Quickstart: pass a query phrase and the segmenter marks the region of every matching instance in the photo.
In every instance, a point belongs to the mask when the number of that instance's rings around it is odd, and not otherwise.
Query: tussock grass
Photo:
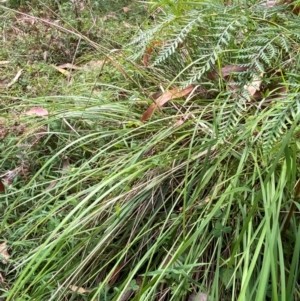
[[[194,294],[201,292],[213,300],[296,300],[300,298],[299,271],[300,230],[299,223],[299,190],[297,183],[299,176],[299,116],[294,108],[299,108],[298,86],[295,82],[297,65],[276,77],[277,83],[286,84],[285,101],[276,100],[265,107],[258,103],[245,110],[233,109],[235,102],[228,90],[228,80],[220,78],[218,83],[205,78],[201,83],[202,89],[190,99],[176,99],[160,109],[145,123],[140,121],[142,114],[152,102],[149,96],[161,88],[187,85],[183,77],[187,64],[195,65],[193,42],[195,31],[182,31],[195,9],[204,19],[209,12],[217,18],[215,12],[223,8],[224,12],[216,22],[228,22],[227,5],[209,4],[178,2],[178,6],[160,1],[149,11],[142,8],[145,3],[131,3],[132,14],[140,17],[133,26],[138,27],[149,14],[157,11],[158,4],[165,14],[173,13],[172,21],[164,27],[163,34],[173,39],[172,33],[184,32],[191,43],[185,50],[184,57],[176,47],[165,55],[162,65],[145,67],[128,55],[138,49],[132,44],[122,51],[110,46],[123,45],[134,29],[120,26],[120,19],[112,19],[104,30],[113,44],[101,45],[94,30],[89,35],[76,29],[77,24],[66,10],[57,11],[74,23],[61,25],[73,34],[60,37],[74,43],[70,58],[62,54],[56,60],[60,48],[55,49],[49,62],[28,53],[33,62],[23,63],[24,75],[9,89],[1,90],[0,138],[2,132],[0,166],[5,192],[0,194],[1,217],[0,230],[2,241],[7,244],[10,257],[7,263],[0,263],[0,291],[5,300],[167,300],[197,300]],[[22,56],[37,40],[28,35],[22,47],[13,54],[12,48],[22,42],[11,39],[2,51],[3,60],[13,60],[5,69],[5,77],[11,77]],[[140,47],[149,46],[162,33],[154,29],[162,24],[159,13],[149,26],[152,32],[143,46],[139,34]],[[83,67],[65,76],[49,65],[67,62]],[[4,13],[0,21],[5,31],[5,24],[12,24],[17,14],[2,6]],[[49,112],[47,117],[23,115],[31,107],[42,107]],[[223,60],[222,54],[213,62],[230,64],[234,53],[231,43],[223,52],[230,54]],[[281,132],[266,146],[262,138],[279,127]],[[290,23],[277,24],[292,32],[298,19],[290,14]],[[110,10],[88,11],[88,23],[101,11],[103,18]],[[241,79],[242,86],[246,85],[253,74],[252,70]],[[249,14],[249,26],[262,25]],[[113,2],[117,11],[130,4]],[[164,49],[151,53],[150,64]],[[286,222],[292,204],[296,204],[290,220]],[[264,79],[266,83],[276,81],[272,76]],[[217,33],[207,45],[214,45]],[[238,13],[235,5],[231,11],[233,16]],[[279,16],[282,12],[280,7],[274,8]],[[175,126],[182,117],[184,121],[180,126]],[[116,32],[126,32],[118,39]],[[173,54],[179,64],[172,61]],[[51,25],[49,30],[59,30]],[[290,50],[296,51],[292,42]],[[285,56],[285,66],[290,66]]]

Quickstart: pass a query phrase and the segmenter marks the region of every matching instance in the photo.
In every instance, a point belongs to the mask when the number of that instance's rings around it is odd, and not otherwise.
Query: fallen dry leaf
[[[142,122],[148,120],[157,108],[161,108],[164,104],[168,102],[169,100],[182,97],[192,92],[195,87],[193,85],[190,85],[181,91],[180,88],[176,87],[171,90],[164,93],[154,101],[156,103],[151,104],[147,110],[144,113],[141,119]]]
[[[189,301],[208,301],[208,295],[204,293],[201,293],[201,292],[197,294],[195,293],[191,294],[188,300]]]
[[[161,7],[158,7],[155,12],[150,15],[150,18],[154,20],[156,19],[156,14],[158,14],[164,11],[162,9]]]
[[[128,28],[132,28],[135,26],[128,24],[130,23],[128,23],[124,21],[123,22],[124,27]]]
[[[125,290],[118,299],[120,301],[126,301],[130,300],[131,294],[132,296],[133,290],[129,288]]]
[[[5,188],[3,183],[2,182],[1,178],[0,180],[0,193],[3,192],[5,192]]]
[[[208,78],[212,80],[217,79],[220,75],[223,79],[224,78],[228,76],[232,74],[230,73],[233,73],[245,71],[247,70],[247,67],[243,67],[234,65],[228,65],[222,68],[220,74],[215,70],[211,71],[208,75]]]
[[[32,25],[35,23],[35,18],[28,16],[21,16],[17,18],[17,22],[20,23]]]
[[[266,1],[268,2],[261,4],[264,6],[268,7],[272,7],[276,5],[277,4],[279,4],[278,1]]]
[[[103,19],[104,21],[110,18],[117,19],[115,20],[119,19],[113,14],[108,14],[104,16]]]
[[[63,64],[56,67],[62,69],[68,69],[79,70],[83,68],[77,66],[70,63],[65,63],[67,64]]]
[[[84,288],[73,285],[70,285],[69,287],[72,291],[77,292],[81,294],[89,293],[89,290],[84,289]]]
[[[4,80],[0,80],[0,87],[1,89],[6,88],[7,84],[7,80],[6,79]]]
[[[153,48],[157,46],[161,46],[162,44],[162,42],[160,41],[152,41],[150,46],[146,48],[146,52],[143,56],[142,61],[143,64],[146,68],[149,64],[149,58],[152,52],[153,52]]]
[[[0,246],[0,258],[2,259],[2,263],[5,264],[7,264],[10,257],[9,253],[7,251],[7,246],[5,242],[3,243],[1,243]]]
[[[144,54],[142,60],[142,64],[146,67],[148,67],[149,63],[149,54],[147,50],[146,49],[146,54]]]
[[[143,56],[142,58],[142,62],[145,67],[148,67],[149,63],[149,59],[150,55],[151,54],[153,50],[152,47],[148,47],[146,50],[146,52]]]
[[[111,276],[109,280],[109,284],[110,286],[114,284],[117,280],[120,274],[120,273],[122,270],[126,265],[126,263],[125,263],[121,265],[116,268]]]
[[[185,121],[187,118],[182,118],[178,120],[174,125],[174,127],[178,127],[182,125]]]
[[[29,110],[30,111],[25,112],[25,115],[31,115],[44,116],[48,116],[48,111],[45,109],[41,107],[35,107]]]
[[[5,174],[1,175],[2,177],[2,183],[4,183],[9,186],[10,185],[11,185],[15,177],[21,173],[22,171],[23,166],[19,167],[16,167],[15,169],[7,171]]]
[[[64,75],[68,77],[69,75],[70,77],[70,72],[68,71],[63,68],[61,68],[52,64],[50,66],[52,67]]]
[[[92,69],[92,70],[94,69],[101,68],[103,65],[103,61],[101,60],[93,60],[91,61],[90,61],[83,66],[83,69],[87,71],[87,70]]]
[[[248,91],[251,97],[253,97],[256,92],[260,90],[260,87],[262,82],[261,77],[262,79],[263,73],[262,75],[261,73],[259,78],[254,78],[252,82],[248,85],[246,85],[245,84],[244,89]]]
[[[190,118],[194,118],[193,114],[190,113],[185,116],[179,119],[174,125],[174,127],[177,127],[182,125],[186,120]]]

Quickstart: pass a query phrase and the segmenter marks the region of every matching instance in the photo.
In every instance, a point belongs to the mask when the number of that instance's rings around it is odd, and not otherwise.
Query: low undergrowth
[[[10,1],[7,6],[0,6],[2,14],[0,18],[4,46],[0,51],[0,111],[1,169],[0,196],[1,219],[0,228],[0,296],[5,300],[240,300],[272,300],[288,301],[300,299],[299,274],[300,231],[299,220],[299,118],[300,114],[299,83],[299,18],[290,6],[261,1],[257,3],[185,1],[118,2],[102,3],[98,1],[31,3]]]

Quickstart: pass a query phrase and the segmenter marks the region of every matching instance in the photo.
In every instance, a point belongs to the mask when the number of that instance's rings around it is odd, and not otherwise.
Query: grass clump
[[[23,40],[10,38],[1,52],[1,60],[6,61],[3,76],[0,128],[1,150],[0,164],[2,181],[0,203],[2,215],[0,227],[2,252],[0,287],[2,298],[10,300],[198,300],[197,294],[208,300],[299,300],[299,268],[300,231],[299,222],[299,97],[297,48],[299,19],[287,5],[267,5],[263,2],[242,4],[238,3],[169,1],[146,3],[113,2],[115,19],[110,10],[82,0],[83,8],[77,20],[62,6],[51,9],[60,23],[59,28],[53,20],[47,23],[49,35],[58,36],[55,44],[45,43],[46,58],[41,50],[27,52],[39,42],[31,33]],[[5,34],[13,28],[19,12],[3,7],[4,14],[0,22]],[[23,6],[38,29],[44,32],[40,6]],[[170,94],[164,107],[159,104],[169,91],[179,91],[191,86],[192,93]],[[99,36],[93,21],[103,25],[104,40]],[[23,68],[23,74],[8,86],[18,67]],[[156,99],[158,108],[145,112],[152,101]]]

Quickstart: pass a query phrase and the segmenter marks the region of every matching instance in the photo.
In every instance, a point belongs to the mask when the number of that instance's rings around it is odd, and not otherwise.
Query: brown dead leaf
[[[179,127],[180,126],[185,122],[186,118],[182,118],[180,119],[175,123],[174,127]]]
[[[150,98],[154,101],[155,100],[163,94],[164,93],[160,90],[155,92],[154,92],[149,95]]]
[[[144,54],[142,59],[142,63],[146,68],[149,64],[149,55],[147,52],[146,54]]]
[[[2,179],[2,183],[4,183],[9,186],[10,185],[11,185],[15,177],[19,175],[22,171],[23,166],[21,165],[20,167],[16,167],[15,169],[7,171],[6,173],[1,175]]]
[[[142,122],[148,120],[157,108],[160,108],[171,99],[179,98],[187,95],[192,92],[195,87],[193,85],[189,85],[189,86],[182,90],[181,89],[177,87],[165,92],[159,97],[154,101],[156,103],[151,104],[147,110],[144,113],[141,119]]]
[[[204,200],[205,203],[209,203],[211,200],[211,196],[207,196]]]
[[[211,71],[208,75],[208,78],[212,80],[217,79],[220,75],[223,79],[224,78],[234,73],[245,71],[247,70],[247,67],[243,67],[234,65],[229,65],[222,68],[221,67],[221,72],[219,73],[215,70]]]
[[[142,61],[143,64],[146,68],[149,64],[149,58],[151,54],[156,46],[161,46],[162,44],[162,42],[160,41],[152,41],[150,46],[146,48],[146,52],[143,56]]]
[[[79,70],[83,68],[77,66],[70,63],[65,63],[67,64],[63,64],[56,67],[62,69],[68,69]]]
[[[113,273],[109,280],[109,285],[113,285],[117,280],[120,274],[120,273],[122,270],[126,265],[126,263],[125,263],[121,265],[116,268]]]
[[[174,125],[174,127],[178,127],[182,125],[186,120],[190,118],[194,118],[193,114],[190,113],[188,114],[185,116],[184,116],[177,121]]]
[[[87,70],[86,71],[91,69],[93,70],[98,68],[102,68],[103,64],[103,61],[101,60],[93,60],[91,61],[90,61],[83,66],[83,70]]]
[[[123,12],[126,13],[131,9],[127,7],[123,7]]]
[[[70,72],[66,70],[63,68],[61,68],[52,64],[51,63],[51,67],[52,67],[64,75],[68,77],[69,75],[70,77]]]
[[[133,28],[134,26],[124,21],[123,22],[124,27],[129,28]]]
[[[248,85],[246,85],[245,84],[244,89],[248,91],[251,97],[253,97],[254,96],[256,92],[260,90],[260,87],[262,82],[261,77],[262,79],[263,73],[262,75],[261,73],[259,78],[254,78],[252,82]]]
[[[108,19],[112,18],[117,20],[118,18],[117,19],[116,15],[112,14],[108,14],[104,16],[103,19],[104,21]]]
[[[0,193],[5,192],[5,188],[4,183],[3,185],[1,178],[0,181]]]
[[[126,301],[130,300],[131,294],[132,296],[133,290],[129,288],[128,289],[124,291],[118,299],[120,301]]]
[[[208,295],[204,293],[200,292],[201,293],[196,294],[198,293],[192,293],[189,298],[188,301],[208,301]]]
[[[272,7],[276,5],[277,4],[279,4],[278,1],[267,1],[267,2],[262,4],[263,6],[268,7]]]
[[[6,79],[2,80],[0,80],[0,88],[6,88],[7,86],[8,80]]]
[[[36,21],[35,18],[28,16],[22,16],[21,14],[21,16],[17,18],[17,22],[22,24],[25,25],[23,24],[33,25],[35,22]]]
[[[74,292],[76,292],[82,294],[88,293],[91,291],[84,289],[84,288],[73,285],[70,285],[69,288]]]
[[[148,47],[146,50],[146,53],[143,55],[142,62],[145,67],[148,67],[149,63],[149,59],[150,55],[151,54],[153,50],[152,47]]]
[[[5,242],[3,243],[1,243],[0,246],[0,259],[2,259],[2,263],[5,264],[7,264],[10,257],[9,253],[7,251],[7,246]]]
[[[154,20],[156,19],[156,15],[164,11],[163,10],[161,7],[158,7],[155,12],[150,15],[150,17],[153,21]]]
[[[25,112],[25,115],[31,115],[44,116],[48,116],[48,111],[45,109],[41,107],[35,107],[29,110],[30,111]]]

